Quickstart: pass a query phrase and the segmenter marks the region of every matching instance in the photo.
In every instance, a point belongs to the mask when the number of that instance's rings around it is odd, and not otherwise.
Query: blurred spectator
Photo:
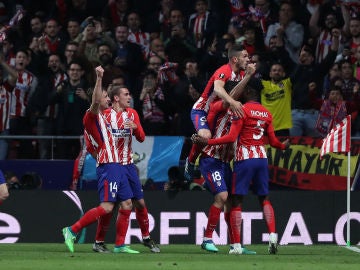
[[[317,99],[313,90],[315,89],[310,89],[310,93],[312,101],[315,104],[315,108],[319,109],[319,115],[316,124],[316,128],[322,137],[326,137],[331,130],[333,128],[343,120],[347,115],[357,111],[360,106],[360,99],[359,90],[360,84],[357,84],[354,88],[352,101],[343,101],[341,87],[337,86],[332,86],[330,89],[328,98],[324,99]]]
[[[105,6],[102,12],[102,17],[109,18],[110,18],[110,21],[112,28],[116,28],[117,25],[121,24],[126,23],[126,17],[127,13],[132,9],[129,5],[129,1],[127,0],[109,0],[107,4]]]
[[[340,22],[338,21],[338,17],[335,11],[330,11],[324,16],[324,20],[320,22],[320,6],[316,6],[316,8],[310,19],[309,24],[309,29],[311,37],[314,39],[314,44],[316,47],[316,52],[315,56],[316,56],[315,62],[320,63],[326,56],[331,46],[331,32],[333,28],[341,28]],[[342,32],[345,33],[345,29],[346,25],[344,25]]]
[[[325,75],[324,80],[323,86],[322,95],[323,98],[327,97],[328,94],[330,90],[330,88],[336,78],[338,78],[340,79],[341,74],[339,65],[340,64],[335,62],[330,68],[327,74]]]
[[[353,95],[354,87],[356,87],[356,85],[360,84],[360,81],[355,78],[354,73],[353,64],[352,64],[350,59],[346,60],[343,60],[339,62],[340,76],[342,80],[342,98],[346,101],[350,101],[353,99]]]
[[[184,180],[183,174],[178,166],[173,166],[168,169],[168,182],[165,183],[164,188],[165,191],[182,191],[189,190],[189,186],[188,182]]]
[[[156,36],[161,37],[161,33],[167,28],[170,22],[170,13],[171,11],[174,7],[174,0],[160,0],[156,11],[148,15],[146,22],[144,25],[146,31],[147,31],[153,36],[158,35]]]
[[[14,71],[5,61],[2,54],[0,53],[0,100],[0,135],[9,135],[10,131],[9,119],[10,115],[11,92],[15,84],[16,79],[16,75]],[[4,139],[0,139],[0,160],[6,159],[8,151],[8,141]]]
[[[318,136],[318,132],[314,129],[315,125],[315,121],[318,116],[318,111],[313,108],[309,99],[309,87],[311,83],[315,83],[317,96],[320,97],[322,91],[323,79],[334,62],[339,44],[340,31],[337,29],[333,29],[332,34],[332,44],[331,49],[324,60],[319,64],[314,64],[315,55],[313,50],[307,46],[303,46],[300,52],[298,64],[294,66],[290,77],[293,84],[292,111],[292,116],[293,126],[290,131],[290,136]]]
[[[181,10],[176,8],[174,8],[170,10],[170,15],[169,22],[163,25],[162,30],[161,28],[160,38],[164,41],[168,40],[171,36],[173,27],[177,25],[181,25],[184,26],[185,20],[185,19]]]
[[[55,53],[60,53],[64,50],[65,46],[65,40],[61,37],[60,33],[61,27],[56,19],[50,19],[45,23],[44,34],[44,49],[40,49],[46,53],[46,54]]]
[[[134,12],[132,12],[127,15],[127,23],[129,31],[128,41],[138,44],[141,47],[143,54],[145,60],[148,57],[150,48],[150,34],[147,32],[142,31],[141,25],[141,21],[138,13]]]
[[[140,46],[127,40],[129,33],[128,26],[124,24],[120,24],[115,29],[115,34],[116,48],[114,57],[115,57],[114,61],[114,65],[122,69],[124,72],[127,78],[128,87],[131,89],[136,85],[136,81],[139,76],[144,69],[145,63],[143,55]]]
[[[15,189],[17,190],[22,189],[21,184],[18,178],[14,172],[10,171],[6,171],[5,173],[4,171],[4,176],[6,180],[7,186],[9,190],[11,189]]]
[[[284,2],[280,5],[279,16],[279,21],[275,23],[270,25],[266,34],[265,41],[265,45],[269,46],[269,41],[272,36],[276,35],[284,41],[284,45],[289,54],[290,57],[294,63],[297,63],[300,49],[303,43],[304,37],[304,29],[302,25],[295,22],[294,19],[294,13],[293,6],[288,2]]]
[[[68,37],[68,41],[74,41],[76,38],[81,32],[80,23],[78,19],[74,17],[75,18],[70,18],[67,20],[66,29]]]
[[[37,78],[30,72],[26,69],[29,64],[30,58],[28,53],[26,49],[21,49],[17,51],[15,61],[15,71],[17,75],[16,85],[12,91],[11,103],[10,116],[10,135],[27,135],[32,134],[32,130],[31,123],[29,117],[29,113],[27,109],[28,102],[35,90],[37,86],[38,82]],[[30,140],[23,139],[19,141],[20,143],[19,148],[22,151],[18,151],[18,158],[33,158],[33,152],[32,145]]]
[[[115,44],[113,40],[108,36],[102,32],[101,22],[97,20],[91,19],[93,18],[89,18],[83,23],[86,25],[81,33],[75,40],[79,45],[78,49],[79,55],[84,55],[91,64],[95,66],[99,63],[98,54],[98,44],[102,43],[106,43],[110,46],[112,50],[115,48]]]
[[[187,35],[186,30],[183,25],[179,24],[172,27],[171,36],[164,42],[165,46],[165,52],[168,57],[168,61],[177,63],[181,64],[185,58],[191,58],[195,57],[196,53],[196,48],[190,37]]]
[[[178,135],[190,137],[195,131],[193,124],[189,116],[193,105],[199,97],[205,87],[206,83],[205,77],[200,72],[198,67],[198,63],[193,59],[189,59],[184,62],[183,69],[179,78],[178,83],[174,86],[173,93],[173,98],[176,102],[175,103],[176,111],[174,119],[174,135]]]
[[[203,54],[205,53],[207,48],[211,43],[216,35],[215,30],[215,20],[211,13],[208,9],[208,0],[195,0],[194,3],[196,12],[190,15],[188,24],[187,29],[189,35],[192,39],[192,43],[194,44],[197,49],[197,59],[201,59]]]
[[[158,74],[152,70],[148,70],[144,73],[142,90],[139,99],[142,104],[142,109],[143,119],[142,124],[145,134],[150,135],[162,135],[169,134],[169,124],[165,110],[166,105],[167,102],[164,97],[164,94],[158,82]]]
[[[148,58],[155,55],[156,56],[160,57],[162,61],[166,61],[165,48],[163,41],[159,38],[155,38],[151,40],[150,47],[150,51],[148,57]]]
[[[278,7],[273,0],[254,0],[254,6],[253,8],[249,7],[249,8],[251,15],[251,21],[255,23],[261,29],[264,36],[266,35],[269,25],[276,23],[278,20]]]
[[[31,17],[30,22],[31,32],[29,38],[29,40],[28,44],[32,39],[32,38],[37,37],[35,38],[40,38],[43,33],[45,24],[44,25],[43,19],[41,16],[35,15]]]
[[[68,75],[68,80],[63,82],[56,90],[51,99],[51,102],[58,103],[57,126],[57,135],[66,136],[79,136],[83,135],[83,127],[82,120],[84,115],[90,104],[86,92],[89,86],[89,85],[84,76],[84,68],[81,62],[72,61],[67,71]],[[68,159],[75,159],[80,151],[80,143],[78,139],[70,140],[62,139],[57,141],[57,158]]]
[[[22,175],[20,179],[20,183],[21,189],[28,190],[37,189],[41,189],[42,183],[42,179],[39,174],[38,174],[34,172],[28,172],[23,175]]]
[[[261,91],[261,104],[270,111],[273,117],[273,125],[275,132],[276,136],[290,136],[290,128],[292,127],[291,108],[292,84],[290,77],[285,77],[285,73],[284,68],[280,63],[275,63],[271,65],[269,74],[270,80],[261,80],[263,87]]]
[[[355,51],[354,57],[355,61],[353,65],[354,73],[354,77],[358,80],[360,80],[360,46],[358,46]]]
[[[2,45],[1,51],[2,49],[1,54],[2,54],[4,59],[9,65],[14,67],[15,65],[15,53],[14,44],[12,40],[12,39],[7,37],[1,44]]]
[[[211,76],[219,66],[226,64],[228,61],[228,50],[235,42],[234,36],[228,33],[226,33],[220,38],[215,37],[212,43],[209,47],[207,52],[204,56],[200,63],[200,70],[204,71],[207,77]]]
[[[160,57],[156,55],[152,55],[154,56],[150,56],[147,63],[147,69],[151,69],[157,72],[158,72],[163,63],[163,59]]]
[[[66,44],[66,45],[64,53],[65,59],[65,63],[64,63],[66,67],[71,63],[78,54],[78,49],[79,45],[78,43],[74,41],[71,41]]]
[[[102,82],[103,82],[103,86],[107,87],[112,81],[115,78],[119,76],[124,76],[122,70],[114,65],[113,62],[113,56],[111,48],[107,43],[100,43],[97,48],[99,63],[103,68],[104,70]]]
[[[254,53],[256,53],[265,52],[265,46],[262,33],[261,34],[261,29],[255,26],[254,24],[249,23],[244,25],[243,29],[244,35],[244,39],[243,44],[245,48],[251,57]]]
[[[58,108],[59,104],[51,102],[51,98],[56,92],[58,87],[60,87],[64,82],[68,80],[68,77],[62,68],[61,57],[57,54],[52,54],[48,57],[47,70],[39,78],[39,83],[37,88],[29,103],[31,110],[36,122],[36,135],[56,135],[56,127]],[[38,142],[39,159],[51,159],[53,158],[52,154],[54,149],[52,149],[52,141],[48,139],[40,139]]]

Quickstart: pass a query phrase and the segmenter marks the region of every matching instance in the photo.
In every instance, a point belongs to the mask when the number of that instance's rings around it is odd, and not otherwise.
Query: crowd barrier
[[[96,191],[45,191],[41,190],[19,191],[11,191],[9,199],[4,202],[0,209],[0,243],[63,243],[61,231],[62,227],[71,225],[86,211],[98,204],[98,196]],[[273,191],[270,196],[275,210],[276,224],[280,245],[295,244],[307,245],[320,244],[330,244],[345,245],[347,221],[346,200],[346,192],[340,191]],[[202,240],[207,221],[207,214],[213,198],[211,194],[205,191],[184,191],[177,193],[161,191],[149,191],[144,194],[148,206],[151,236],[161,245],[176,244],[200,244]],[[249,194],[245,199],[242,214],[243,222],[242,241],[244,245],[255,244],[264,244],[265,249],[268,237],[265,221],[256,197]],[[356,190],[351,198],[350,223],[351,245],[360,245],[360,197]],[[141,236],[133,211],[125,244],[139,243]],[[223,245],[228,244],[227,227],[222,214],[219,226],[215,230],[213,239],[215,243]],[[80,243],[90,243],[94,241],[96,224],[88,226],[79,236]],[[115,235],[115,215],[105,241],[110,244],[114,243]]]

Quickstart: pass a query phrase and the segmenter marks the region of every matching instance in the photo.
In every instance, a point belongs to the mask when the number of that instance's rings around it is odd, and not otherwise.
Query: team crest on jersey
[[[111,194],[112,198],[115,198],[116,195],[113,191]]]
[[[223,79],[225,76],[224,72],[223,74],[222,72],[219,76],[220,79]]]

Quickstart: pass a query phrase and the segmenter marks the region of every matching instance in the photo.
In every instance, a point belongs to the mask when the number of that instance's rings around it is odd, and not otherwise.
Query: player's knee
[[[128,199],[128,200],[121,202],[121,208],[124,210],[132,210],[133,205],[131,199]]]
[[[9,197],[9,193],[6,191],[2,192],[1,191],[0,197],[0,201],[4,201],[5,200]]]
[[[198,135],[204,138],[209,139],[211,138],[211,134],[210,130],[206,129],[201,129],[199,130],[198,131]]]
[[[4,201],[5,200],[9,197],[9,193],[7,188],[6,183],[2,184],[0,186],[0,201]]]
[[[114,208],[114,204],[109,202],[104,202],[106,203],[101,203],[101,207],[104,209],[107,214],[108,214],[112,212]]]

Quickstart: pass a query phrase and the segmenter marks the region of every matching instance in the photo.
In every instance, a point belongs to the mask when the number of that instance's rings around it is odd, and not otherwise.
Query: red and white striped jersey
[[[222,105],[222,101],[218,101],[212,104],[211,104],[209,113],[207,119],[210,129],[214,139],[219,138],[225,135],[229,132],[231,123],[230,120],[230,114],[228,114],[226,109],[223,109]],[[205,155],[218,159],[225,162],[229,162],[233,159],[234,155],[234,143],[230,143],[228,144],[208,145],[203,148],[202,151]]]
[[[210,103],[219,98],[217,96],[214,92],[214,83],[216,80],[220,80],[224,82],[224,83],[229,82],[237,82],[241,81],[244,76],[244,71],[241,71],[237,73],[234,72],[231,67],[230,64],[226,64],[217,69],[211,77],[208,82],[203,92],[200,97],[195,103],[193,106],[193,109],[198,110],[203,110],[207,112],[209,111],[209,109]]]
[[[54,119],[57,115],[58,109],[58,104],[56,103],[54,104],[49,104],[46,109],[44,113],[44,116],[47,117]],[[53,89],[57,89],[55,88],[60,85],[63,81],[67,80],[67,76],[66,73],[56,73],[53,79]]]
[[[10,91],[12,90],[10,85],[9,84],[5,82],[4,84],[0,86],[0,120],[1,118],[0,125],[0,132],[5,131],[3,130],[9,129],[9,121],[10,109],[11,93]]]
[[[111,108],[110,108],[96,115],[87,110],[83,120],[85,130],[89,136],[89,140],[97,151],[97,164],[116,162],[125,165],[133,163],[132,154],[132,135],[135,135],[136,139],[141,142],[145,140],[145,134],[140,123],[139,117],[137,113],[134,109],[130,108],[120,112],[117,112]],[[124,125],[127,121],[132,121],[137,125],[137,129],[133,130],[129,128],[125,128]]]
[[[285,149],[285,145],[280,142],[276,137],[274,133],[274,129],[272,123],[272,114],[263,106],[260,103],[251,101],[246,103],[243,107],[244,115],[242,118],[237,118],[229,109],[229,112],[232,116],[232,122],[229,134],[217,139],[211,139],[207,142],[210,145],[237,141],[235,159],[237,161],[254,158],[267,158],[265,146],[265,140],[264,133],[268,135],[270,145],[280,149]]]
[[[34,92],[36,87],[37,87],[37,79],[31,72],[27,71],[22,71],[24,72],[19,72],[18,78],[17,79],[16,84],[12,92],[11,102],[10,115],[13,116],[19,117],[21,116],[25,116],[25,110],[28,103],[28,101],[30,97]]]
[[[330,50],[331,45],[332,41],[331,43],[332,36],[330,32],[326,30],[322,30],[319,37],[318,37],[316,49],[316,62],[319,63],[323,61],[327,55]]]
[[[130,31],[129,33],[128,40],[129,41],[137,44],[140,45],[144,56],[144,58],[148,57],[150,50],[150,34],[146,32],[142,32],[140,31],[135,33]]]

